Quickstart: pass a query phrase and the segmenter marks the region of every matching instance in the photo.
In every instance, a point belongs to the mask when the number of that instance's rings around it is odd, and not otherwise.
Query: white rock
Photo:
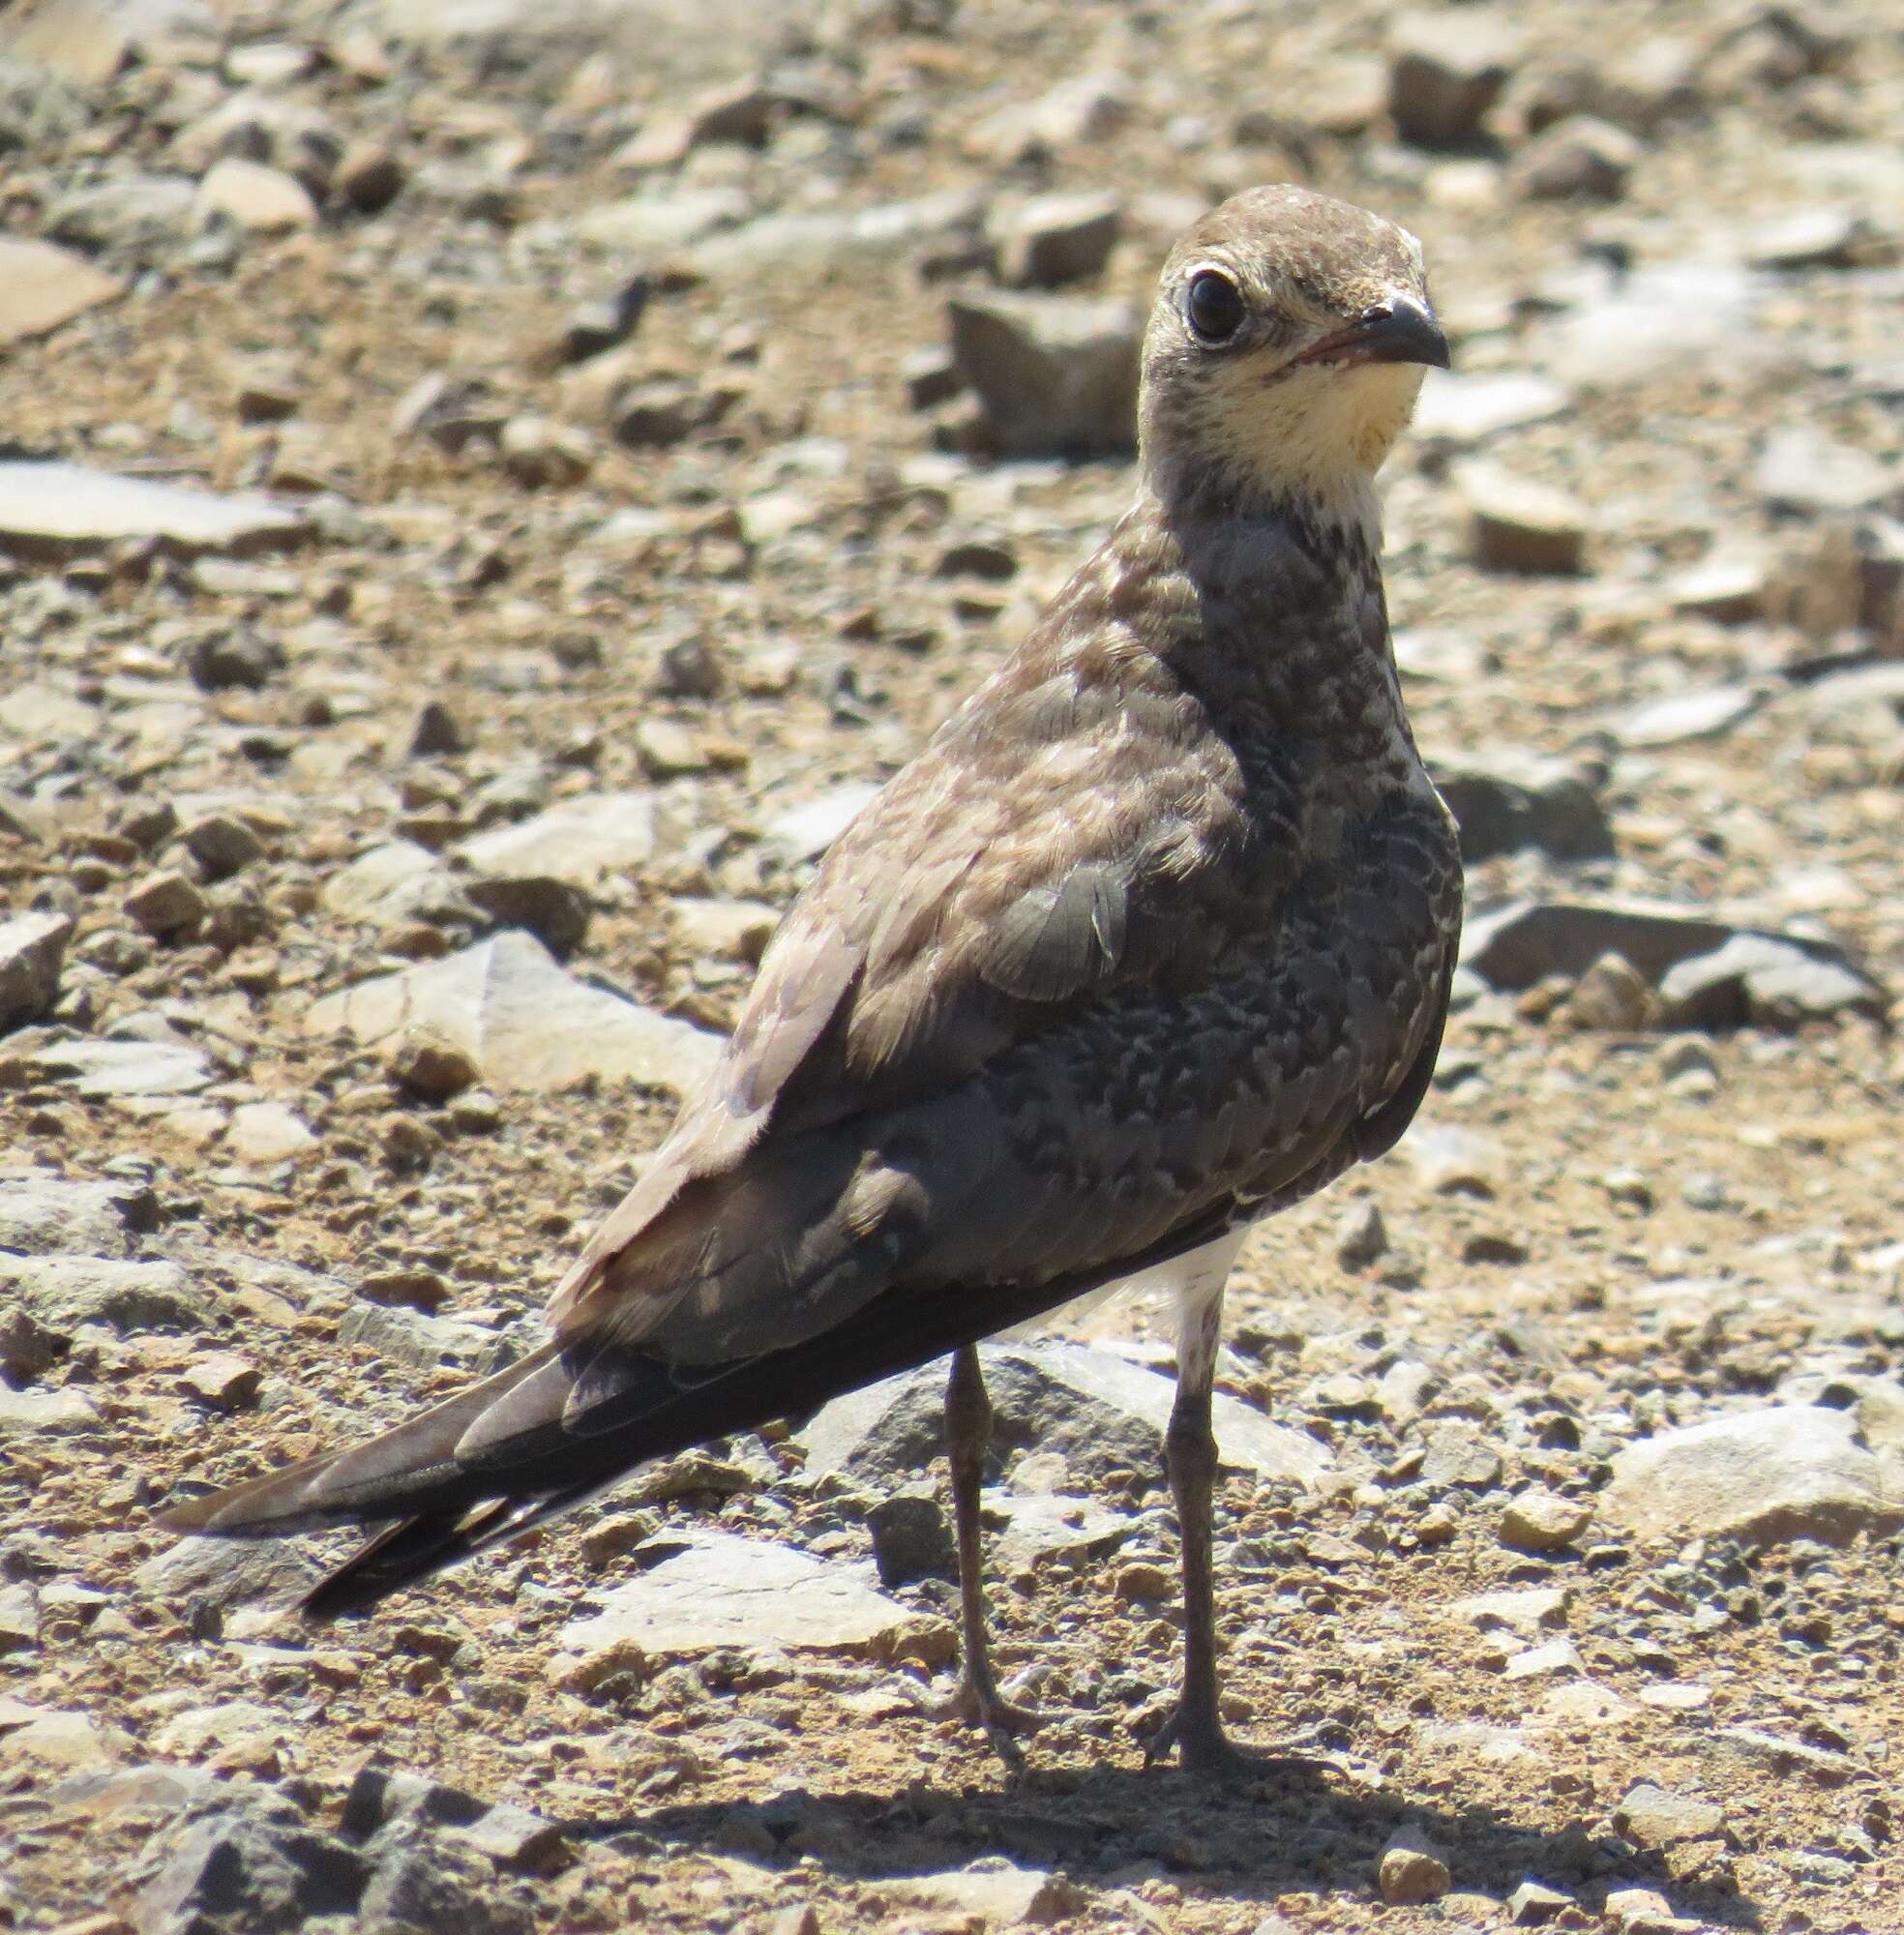
[[[215,164],[200,183],[193,210],[200,223],[222,218],[246,230],[260,234],[275,234],[313,225],[316,220],[316,207],[309,191],[294,176],[262,164],[228,155]]]
[[[51,561],[99,551],[121,540],[154,539],[185,554],[211,551],[239,555],[278,548],[302,537],[309,528],[305,517],[256,494],[215,494],[154,479],[125,477],[62,461],[0,461],[0,552]]]
[[[585,795],[563,801],[526,819],[476,835],[461,843],[456,851],[475,872],[495,877],[547,876],[587,888],[627,874],[654,856],[657,841],[655,798],[651,791],[632,790]]]
[[[88,310],[120,296],[125,284],[76,253],[43,241],[0,235],[0,346],[43,336]]]
[[[693,1655],[721,1647],[771,1645],[779,1649],[882,1654],[920,1622],[918,1615],[869,1587],[854,1571],[789,1547],[725,1533],[698,1534],[693,1543],[605,1596],[600,1614],[569,1622],[558,1637],[565,1651],[587,1657],[632,1647],[643,1655]]]
[[[721,1052],[721,1038],[585,984],[563,971],[540,942],[522,931],[512,929],[443,960],[360,984],[317,1001],[305,1017],[307,1033],[345,1033],[369,1044],[415,1027],[433,1029],[471,1056],[491,1085],[506,1088],[553,1090],[589,1075],[625,1079],[682,1094],[699,1085]]]
[[[1801,1537],[1841,1544],[1861,1531],[1884,1533],[1904,1525],[1904,1496],[1887,1487],[1885,1468],[1857,1442],[1857,1420],[1850,1413],[1808,1406],[1773,1406],[1678,1429],[1631,1445],[1614,1458],[1612,1480],[1598,1497],[1602,1519],[1644,1538],[1661,1539],[1728,1534],[1772,1542]]]

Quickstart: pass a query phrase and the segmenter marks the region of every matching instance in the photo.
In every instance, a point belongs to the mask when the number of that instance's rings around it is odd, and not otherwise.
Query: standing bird
[[[1152,1747],[1206,1771],[1246,1762],[1219,1722],[1211,1573],[1211,1388],[1225,1279],[1249,1226],[1391,1147],[1418,1108],[1438,1054],[1460,927],[1461,871],[1453,826],[1419,760],[1404,711],[1385,618],[1374,474],[1410,417],[1424,367],[1447,365],[1414,237],[1359,208],[1284,185],[1239,194],[1190,229],[1168,257],[1143,348],[1137,502],[1008,657],[842,835],[782,924],[718,1068],[557,1289],[546,1345],[514,1366],[376,1439],[177,1506],[161,1522],[179,1532],[274,1535],[335,1523],[393,1522],[310,1595],[316,1616],[352,1610],[586,1500],[645,1461],[788,1414],[949,1351],[948,1438],[962,1593],[963,1675],[948,1712],[996,1731],[1029,1723],[998,1691],[987,1649],[980,1560],[980,1478],[992,1417],[973,1341],[1135,1275],[1176,1289],[1181,1327],[1166,1464],[1181,1528],[1186,1653],[1180,1702]]]

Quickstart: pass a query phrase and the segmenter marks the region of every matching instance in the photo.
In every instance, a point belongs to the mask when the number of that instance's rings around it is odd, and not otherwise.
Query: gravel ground
[[[781,9],[505,0],[15,1],[0,21],[0,1927],[91,1935],[320,1930],[1163,1930],[1904,1931],[1896,1817],[1904,1450],[1894,1002],[1904,986],[1904,473],[1896,457],[1904,377],[1904,35],[1880,6],[1336,7],[879,0]],[[1127,495],[1131,333],[1170,236],[1224,193],[1290,177],[1370,203],[1421,234],[1457,355],[1388,474],[1389,594],[1414,720],[1464,827],[1472,934],[1437,1087],[1399,1152],[1253,1237],[1232,1295],[1218,1533],[1228,1697],[1239,1735],[1304,1746],[1317,1768],[1229,1789],[1141,1764],[1176,1673],[1175,1530],[1155,1448],[1169,1341],[1126,1302],[996,1358],[995,1630],[1015,1688],[1057,1712],[1014,1765],[927,1711],[948,1684],[956,1606],[929,1384],[681,1457],[506,1555],[331,1630],[283,1613],[320,1548],[168,1542],[147,1509],[365,1431],[510,1357],[591,1221],[621,1195],[732,1015],[771,924],[833,832],[1015,638]]]

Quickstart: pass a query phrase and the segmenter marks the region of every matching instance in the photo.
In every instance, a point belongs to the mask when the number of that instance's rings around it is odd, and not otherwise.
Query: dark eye
[[[1207,270],[1199,273],[1190,281],[1185,297],[1185,315],[1192,332],[1203,342],[1210,343],[1222,342],[1233,337],[1245,318],[1245,304],[1237,287],[1228,277],[1215,271]]]

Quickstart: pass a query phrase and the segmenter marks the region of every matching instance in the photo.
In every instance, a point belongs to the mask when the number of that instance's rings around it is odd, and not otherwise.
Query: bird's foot
[[[968,1674],[962,1674],[956,1690],[946,1699],[928,1711],[934,1719],[953,1721],[981,1729],[997,1742],[1035,1731],[1053,1716],[1045,1712],[1007,1701],[994,1683],[977,1682]]]
[[[1194,1708],[1180,1703],[1145,1745],[1145,1766],[1153,1767],[1175,1748],[1182,1771],[1219,1778],[1241,1779],[1298,1774],[1311,1778],[1333,1764],[1328,1759],[1298,1751],[1257,1750],[1240,1746],[1228,1736],[1216,1714],[1201,1705]]]

